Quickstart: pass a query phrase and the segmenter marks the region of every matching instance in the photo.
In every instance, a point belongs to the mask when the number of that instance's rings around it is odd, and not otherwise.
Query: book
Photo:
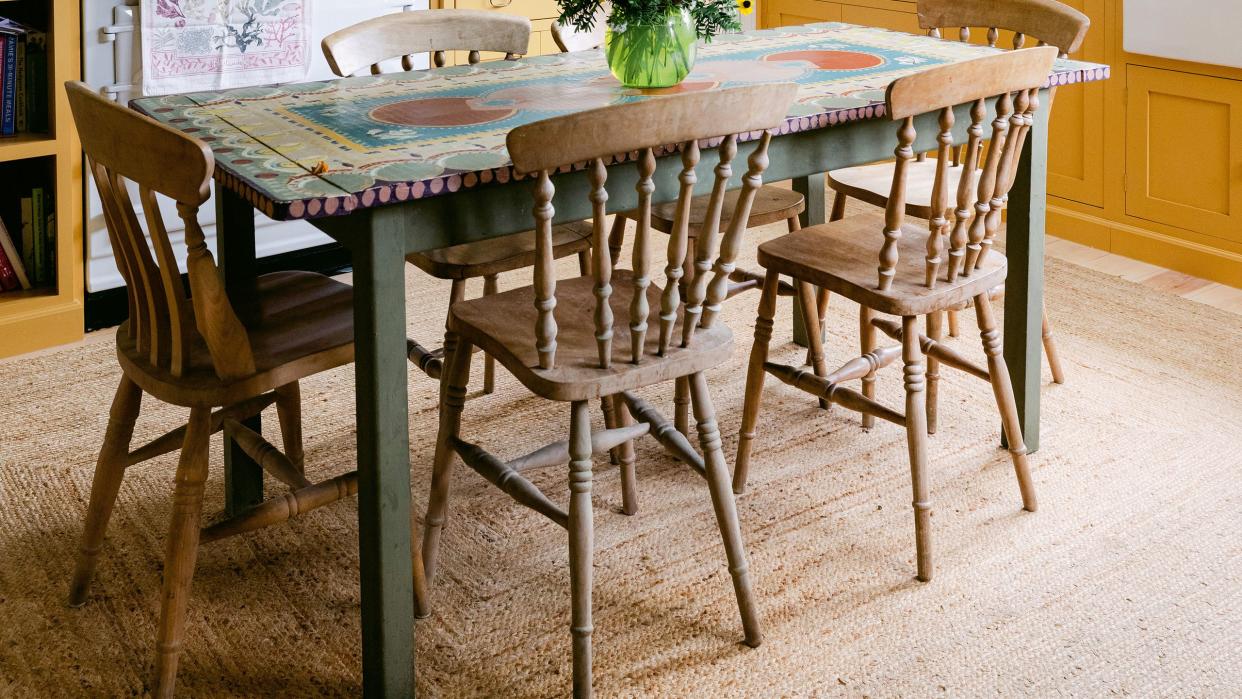
[[[0,292],[5,292],[21,288],[21,285],[16,276],[15,272],[7,255],[1,247],[0,250]]]
[[[15,108],[16,98],[16,63],[17,47],[19,36],[11,35],[6,37],[3,59],[4,82],[3,91],[3,102],[0,106],[2,121],[0,125],[0,133],[6,136],[16,134]]]
[[[31,288],[31,283],[26,273],[25,268],[14,241],[10,235],[2,220],[0,220],[0,253],[3,253],[9,269],[21,288],[26,289]]]
[[[31,30],[27,32],[26,49],[26,118],[27,130],[35,132],[47,132],[49,128],[48,114],[50,99],[49,94],[47,36],[45,32]]]
[[[16,132],[25,132],[27,128],[28,92],[26,68],[27,36],[22,34],[18,39],[16,52],[15,71],[16,89],[15,93],[14,118]]]
[[[22,243],[21,250],[23,262],[29,274],[34,275],[34,252],[35,248],[33,234],[33,203],[30,196],[21,198]]]
[[[14,37],[0,31],[0,136],[7,135],[3,130],[4,100],[6,81],[5,58],[7,54],[7,47],[10,41],[14,41]]]
[[[32,212],[34,272],[36,284],[41,285],[48,283],[49,278],[46,254],[47,247],[45,243],[46,233],[46,220],[44,208],[44,193],[42,188],[33,188],[32,193]]]

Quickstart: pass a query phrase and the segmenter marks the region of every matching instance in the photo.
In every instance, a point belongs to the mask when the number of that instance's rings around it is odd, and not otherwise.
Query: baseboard
[[[1242,288],[1242,254],[1202,244],[1128,224],[1115,222],[1099,216],[1050,203],[1047,210],[1047,230],[1049,234],[1120,255],[1227,285]]]
[[[273,255],[256,260],[256,267],[259,274],[290,270],[311,271],[327,274],[338,274],[352,269],[352,263],[349,251],[336,243]],[[84,303],[84,323],[86,332],[118,325],[128,317],[128,305],[125,288],[121,287],[98,292],[86,293]],[[186,275],[181,275],[184,283]]]

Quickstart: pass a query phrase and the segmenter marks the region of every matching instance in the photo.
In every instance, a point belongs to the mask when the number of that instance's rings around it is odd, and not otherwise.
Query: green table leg
[[[216,187],[216,198],[218,263],[230,298],[239,300],[253,294],[256,275],[254,210],[247,202],[232,192],[221,187]],[[263,469],[238,447],[227,429],[223,434],[225,505],[226,513],[233,516],[263,501]],[[261,417],[257,414],[241,423],[261,434]],[[235,308],[241,308],[241,304],[234,304]]]
[[[799,177],[792,180],[793,189],[804,196],[806,203],[806,210],[799,216],[803,227],[820,224],[827,221],[826,183],[824,173],[819,173],[803,177]],[[805,328],[803,324],[799,298],[795,295],[793,309],[793,339],[796,344],[804,347],[808,345]]]
[[[1039,449],[1042,321],[1046,200],[1048,121],[1049,109],[1040,109],[1036,114],[1036,120],[1026,140],[1023,154],[1009,198],[1006,249],[1008,261],[1004,322],[1004,355],[1012,380],[1025,444],[1030,453]],[[1041,96],[1046,104],[1049,96]]]
[[[392,207],[357,216],[360,234],[350,241],[354,267],[355,351],[362,643],[363,655],[363,688],[365,697],[413,697],[413,626],[414,616],[409,459],[404,256],[404,235],[398,207]]]

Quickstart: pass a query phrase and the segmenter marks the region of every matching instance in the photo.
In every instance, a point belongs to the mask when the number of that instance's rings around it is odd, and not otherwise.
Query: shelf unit
[[[14,137],[0,138],[0,170],[45,181],[54,194],[56,221],[55,284],[49,287],[0,293],[0,359],[80,339],[83,334],[83,305],[82,218],[83,206],[81,149],[72,121],[63,84],[79,78],[81,68],[80,13],[79,0],[19,0],[0,3],[0,16],[11,18],[48,32],[48,61],[51,102],[49,110],[50,133],[24,133]],[[21,233],[20,221],[5,219],[10,235]],[[0,191],[0,198],[23,196],[7,187]],[[11,202],[0,201],[0,210],[10,210]]]

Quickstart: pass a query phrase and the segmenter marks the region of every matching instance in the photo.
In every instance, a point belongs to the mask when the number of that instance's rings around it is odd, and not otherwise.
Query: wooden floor
[[[1050,235],[1047,239],[1046,250],[1048,256],[1136,282],[1157,290],[1197,301],[1227,311],[1242,315],[1242,289],[1232,287],[1213,282],[1055,237]]]

